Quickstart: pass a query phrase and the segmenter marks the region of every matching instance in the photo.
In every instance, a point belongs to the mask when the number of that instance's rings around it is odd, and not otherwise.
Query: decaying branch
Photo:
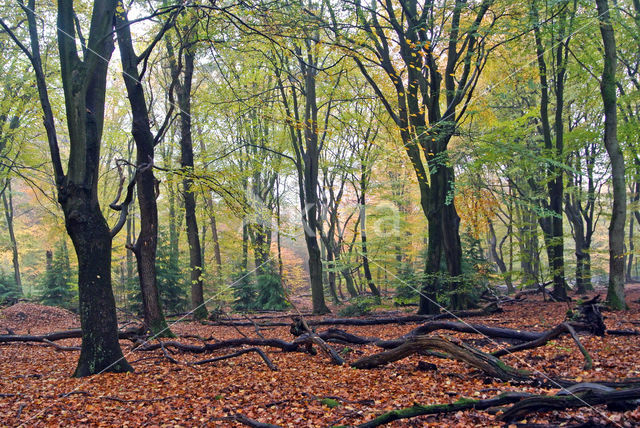
[[[224,360],[240,356],[250,352],[254,352],[258,354],[269,368],[273,371],[277,371],[278,370],[274,363],[273,363],[262,349],[255,347],[250,348],[246,348],[233,353],[208,359],[197,361],[190,364],[191,365],[201,365],[205,364]]]
[[[527,371],[515,369],[502,362],[498,358],[471,347],[461,342],[456,343],[453,339],[444,337],[420,335],[407,339],[401,346],[376,354],[364,357],[352,363],[351,367],[362,369],[369,369],[381,366],[396,361],[425,350],[436,350],[443,351],[457,360],[464,362],[482,371],[488,375],[506,381],[512,381],[527,382],[532,380],[531,374]]]

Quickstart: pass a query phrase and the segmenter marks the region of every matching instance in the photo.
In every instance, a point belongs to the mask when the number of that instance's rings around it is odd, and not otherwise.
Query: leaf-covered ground
[[[126,356],[136,370],[130,374],[104,374],[82,379],[71,378],[78,355],[78,351],[62,351],[39,344],[0,344],[0,426],[234,426],[225,416],[241,414],[260,421],[291,427],[345,425],[361,423],[383,412],[415,404],[449,403],[462,398],[490,398],[505,390],[554,394],[557,390],[509,384],[489,379],[460,362],[423,356],[414,356],[379,369],[363,370],[334,366],[324,354],[285,353],[272,349],[265,349],[279,370],[271,371],[254,352],[236,358],[200,366],[177,365],[168,361],[161,351],[134,352],[129,341],[121,341]],[[516,367],[579,380],[619,380],[640,377],[639,352],[640,336],[581,337],[594,360],[593,370],[582,371],[583,358],[569,337],[556,340],[543,347],[504,357],[504,361]],[[564,320],[567,304],[543,302],[537,297],[529,297],[525,302],[504,305],[505,313],[466,320],[487,325],[542,331]],[[18,334],[50,332],[79,326],[76,317],[66,311],[33,304],[20,303],[0,311],[0,334],[9,329]],[[640,425],[640,410],[615,413],[599,407],[532,415],[525,423],[577,424],[584,423],[629,427]],[[426,416],[392,423],[388,426],[502,426],[493,415],[483,411],[466,411],[446,415]],[[640,286],[631,286],[627,297],[632,309],[624,313],[605,312],[607,327],[611,329],[637,329],[640,324]],[[171,327],[177,335],[196,335],[220,340],[240,337],[236,328],[202,325],[191,322],[179,322]],[[345,328],[349,333],[393,339],[415,328],[414,324]],[[379,350],[373,346],[335,346],[350,361]],[[482,339],[471,343],[485,350],[496,350],[502,344],[477,336],[447,333],[465,339]],[[264,337],[277,337],[290,341],[292,337],[287,327],[261,328]],[[173,354],[174,358],[185,363],[205,358],[201,355]],[[437,370],[422,371],[415,368],[420,360],[436,364]],[[255,327],[240,327],[241,332],[250,337],[256,337]],[[79,340],[71,339],[57,342],[62,345],[79,345]],[[180,338],[185,342],[199,344],[198,339]],[[232,351],[224,350],[207,356],[223,355]]]

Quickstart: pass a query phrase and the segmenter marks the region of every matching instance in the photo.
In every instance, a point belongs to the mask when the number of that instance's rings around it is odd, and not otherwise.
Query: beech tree
[[[596,0],[600,30],[604,47],[603,54],[604,63],[601,82],[601,92],[605,114],[604,133],[604,144],[611,162],[613,197],[613,206],[609,229],[609,282],[607,296],[607,304],[615,309],[627,309],[624,290],[624,229],[626,214],[626,192],[624,158],[617,137],[616,50],[615,36],[611,22],[608,0]]]
[[[145,328],[155,335],[172,336],[164,317],[158,291],[156,272],[156,258],[158,234],[158,210],[156,200],[158,182],[153,173],[154,149],[162,137],[173,110],[173,103],[167,115],[167,119],[158,131],[157,136],[152,135],[148,108],[141,79],[145,72],[148,58],[152,50],[165,32],[173,23],[173,15],[169,18],[147,49],[140,55],[136,55],[133,45],[129,20],[123,2],[119,1],[115,21],[118,44],[122,64],[123,76],[132,112],[132,134],[136,144],[136,164],[135,179],[140,211],[140,230],[137,240],[129,248],[136,256],[141,293]],[[143,64],[143,72],[138,71],[139,64]]]
[[[121,372],[133,370],[124,357],[119,344],[115,303],[111,281],[111,245],[117,229],[110,230],[101,210],[98,197],[98,171],[103,124],[108,63],[114,48],[112,32],[116,0],[96,0],[93,5],[88,36],[85,40],[77,26],[73,0],[60,0],[57,5],[57,38],[60,60],[60,75],[63,87],[69,144],[67,169],[64,173],[46,77],[43,70],[34,0],[27,2],[19,4],[27,16],[31,49],[24,45],[3,20],[0,24],[29,59],[33,67],[41,105],[59,202],[63,210],[66,229],[73,243],[78,260],[79,311],[82,331],[82,343],[80,356],[74,375],[80,377],[108,371]],[[77,52],[80,45],[82,52]]]
[[[462,278],[462,253],[459,230],[460,220],[453,199],[455,188],[455,174],[449,158],[448,147],[459,122],[464,115],[487,58],[487,35],[498,15],[487,14],[494,0],[469,3],[458,0],[451,7],[440,3],[415,0],[403,1],[399,6],[390,1],[372,0],[367,4],[357,0],[355,4],[355,14],[367,40],[361,44],[351,38],[351,43],[360,48],[353,58],[398,127],[403,145],[412,164],[419,185],[421,207],[428,220],[428,246],[425,270],[425,278],[421,295],[419,314],[438,313],[437,293],[448,289],[452,294],[452,307],[463,308],[469,303],[463,294],[458,292]],[[372,66],[382,68],[392,86],[394,99],[383,89],[383,83]],[[442,254],[446,258],[447,276],[443,277],[440,272]],[[399,57],[394,56],[397,48]]]

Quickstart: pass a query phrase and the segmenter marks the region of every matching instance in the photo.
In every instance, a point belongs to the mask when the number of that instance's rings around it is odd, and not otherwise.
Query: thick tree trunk
[[[421,292],[419,314],[431,314],[438,313],[440,307],[437,301],[437,293],[447,290],[451,293],[451,305],[453,309],[463,309],[467,307],[468,300],[461,290],[462,272],[461,264],[462,255],[459,232],[460,219],[455,208],[452,195],[450,195],[454,181],[452,168],[441,165],[443,159],[439,159],[438,165],[433,165],[430,169],[431,178],[430,182],[431,192],[421,196],[423,209],[427,216],[429,233],[425,277],[425,283]],[[444,253],[447,267],[446,286],[442,283],[441,258]]]
[[[626,192],[624,158],[617,137],[617,116],[616,73],[616,47],[614,33],[610,18],[608,0],[596,0],[597,11],[600,18],[600,30],[604,46],[604,66],[601,83],[601,92],[603,101],[605,117],[604,144],[611,162],[613,197],[613,205],[609,231],[609,283],[607,297],[607,304],[614,309],[626,309],[624,285],[624,229],[626,213]]]
[[[78,261],[79,312],[82,332],[82,344],[80,357],[74,376],[79,377],[100,373],[105,371],[120,372],[133,370],[124,358],[118,341],[117,322],[114,297],[111,285],[111,234],[97,202],[90,191],[69,187],[62,202],[65,215],[66,228],[73,242]]]

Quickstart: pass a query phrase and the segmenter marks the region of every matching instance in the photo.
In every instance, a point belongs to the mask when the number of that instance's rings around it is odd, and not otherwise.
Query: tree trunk
[[[316,70],[307,65],[303,65],[303,70],[305,85],[305,107],[304,138],[306,149],[303,158],[304,162],[303,171],[304,187],[303,222],[305,237],[309,258],[309,268],[311,285],[313,310],[314,314],[325,314],[330,312],[325,302],[322,275],[322,262],[317,237],[317,217],[318,199],[317,194],[319,162],[318,131],[317,117],[318,111],[316,96]]]
[[[634,236],[634,217],[632,214],[629,221],[629,231],[628,235],[629,247],[628,255],[626,272],[625,276],[627,283],[632,281],[632,273],[634,246],[633,238]]]
[[[118,43],[123,71],[123,76],[132,112],[132,134],[136,144],[136,168],[138,168],[136,176],[141,225],[137,240],[131,249],[136,257],[142,300],[145,328],[150,331],[152,335],[169,337],[173,336],[165,320],[158,290],[156,272],[156,261],[158,230],[158,212],[156,198],[156,188],[158,182],[153,173],[154,151],[154,137],[151,132],[148,110],[138,68],[138,58],[134,51],[127,15],[124,11],[116,14],[116,20]]]
[[[194,159],[191,126],[191,88],[194,66],[194,54],[190,46],[185,48],[183,76],[184,80],[182,84],[177,85],[178,103],[180,110],[180,122],[181,136],[180,140],[181,152],[181,165],[185,175],[183,179],[183,195],[185,210],[185,218],[189,248],[191,295],[191,310],[195,319],[203,319],[207,317],[207,311],[204,300],[202,271],[203,267],[198,225],[196,214],[196,203],[193,185],[193,180],[189,175],[193,173]]]
[[[9,235],[12,254],[12,261],[14,272],[14,280],[19,297],[23,295],[21,278],[20,269],[18,248],[14,230],[13,221],[14,217],[11,179],[7,177],[6,182],[6,186],[2,194],[2,199],[7,227]]]
[[[84,189],[70,186],[64,196],[63,205],[67,230],[74,244],[78,261],[79,310],[82,332],[82,346],[79,360],[74,376],[80,377],[108,371],[115,372],[129,371],[133,370],[124,358],[118,340],[115,302],[111,284],[111,235],[96,199]]]
[[[627,308],[624,287],[624,229],[626,213],[626,192],[624,158],[617,137],[617,116],[616,73],[616,47],[614,33],[610,18],[608,0],[596,0],[597,11],[600,18],[600,30],[604,46],[604,65],[601,83],[601,92],[604,108],[605,117],[604,144],[611,162],[613,197],[613,206],[609,229],[609,283],[607,297],[607,302],[610,307],[618,310]]]
[[[369,264],[367,244],[366,221],[366,197],[365,166],[361,164],[361,176],[360,185],[361,189],[360,200],[360,206],[361,226],[360,231],[362,246],[362,256],[363,268],[367,284],[370,290],[375,297],[380,298],[380,292],[373,280]]]
[[[508,293],[513,293],[515,290],[512,283],[511,279],[511,275],[507,268],[507,267],[503,260],[498,253],[497,248],[497,240],[493,224],[490,220],[488,223],[489,229],[489,247],[491,254],[492,259],[494,260],[505,280],[507,287]]]
[[[209,213],[210,227],[212,234],[213,245],[214,253],[214,257],[216,265],[216,276],[219,282],[221,281],[222,275],[222,264],[221,255],[218,232],[217,226],[217,222],[215,214],[213,210],[213,201],[209,192],[205,193],[205,200]]]

